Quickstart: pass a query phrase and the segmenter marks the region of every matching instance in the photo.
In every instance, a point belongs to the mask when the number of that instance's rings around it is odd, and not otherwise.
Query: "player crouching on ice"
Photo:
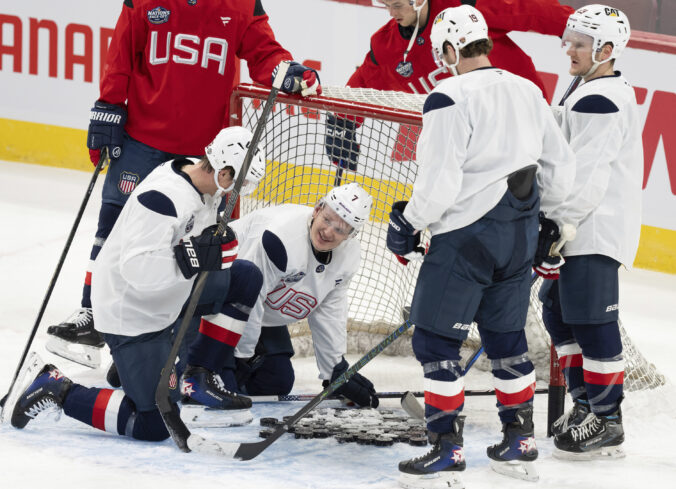
[[[237,336],[225,332],[241,332],[262,285],[262,275],[257,266],[247,260],[236,260],[239,245],[235,234],[228,226],[222,235],[214,234],[218,207],[222,196],[232,189],[252,137],[251,132],[241,127],[231,127],[222,130],[206,149],[206,156],[199,160],[182,158],[165,162],[150,173],[131,195],[96,261],[92,294],[95,321],[110,349],[122,383],[122,390],[88,388],[71,381],[52,365],[44,365],[33,382],[18,399],[12,413],[11,424],[17,428],[24,428],[30,420],[49,408],[62,408],[66,415],[102,430],[143,440],[160,441],[170,436],[155,404],[155,393],[161,372],[172,346],[172,325],[189,297],[198,271],[211,271],[220,288],[219,304],[200,305],[206,325],[195,338],[190,348],[190,388],[184,389],[194,400],[213,408],[232,410],[250,408],[251,400],[224,389],[212,371],[220,369],[222,359],[236,344]],[[257,149],[246,177],[242,194],[253,191],[264,174],[265,160],[263,153]],[[175,410],[180,396],[176,373],[169,382]]]
[[[503,436],[502,441],[486,449],[493,471],[529,481],[539,480],[533,462],[538,456],[534,438],[533,403],[535,376],[524,331],[530,295],[531,270],[538,242],[540,210],[547,213],[561,206],[573,186],[576,161],[539,89],[532,82],[492,66],[488,58],[492,46],[484,18],[476,8],[466,5],[441,11],[434,20],[430,39],[437,57],[456,75],[441,82],[427,97],[423,107],[423,126],[417,147],[419,167],[410,202],[395,202],[391,213],[386,246],[403,260],[423,258],[412,301],[410,320],[415,326],[412,342],[414,353],[423,367],[425,391],[425,417],[432,449],[423,456],[399,462],[400,482],[406,488],[464,487],[458,473],[466,468],[463,449],[464,371],[460,363],[460,348],[474,320],[491,366]],[[420,245],[420,231],[428,229],[432,235],[427,255]]]
[[[306,319],[310,328],[320,378],[327,384],[349,368],[344,358],[346,346],[349,283],[360,266],[361,245],[355,237],[369,218],[373,198],[355,182],[332,188],[314,207],[295,204],[288,204],[256,210],[231,223],[239,238],[240,258],[252,261],[263,273],[263,287],[242,334],[241,330],[225,332],[228,336],[243,334],[235,351],[230,351],[221,375],[227,388],[251,395],[285,395],[291,391],[295,378],[291,358],[294,354],[287,325]],[[359,405],[376,407],[378,403],[373,384],[360,374],[356,374],[336,392]],[[194,323],[190,329],[194,331],[198,328]]]

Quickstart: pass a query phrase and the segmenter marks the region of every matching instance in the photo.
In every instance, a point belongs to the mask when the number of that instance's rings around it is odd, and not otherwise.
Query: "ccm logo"
[[[619,306],[618,304],[615,304],[607,306],[606,311],[607,312],[611,312],[616,310],[620,307]]]

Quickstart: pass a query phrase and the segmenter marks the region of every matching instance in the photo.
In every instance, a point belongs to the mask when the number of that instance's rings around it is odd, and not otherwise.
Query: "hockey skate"
[[[31,419],[35,419],[39,414],[49,412],[57,412],[57,420],[60,415],[66,395],[72,385],[72,381],[66,377],[53,365],[49,364],[45,364],[38,373],[34,380],[29,386],[19,397],[13,409],[11,419],[11,423],[15,428],[22,429],[26,426]]]
[[[580,425],[584,420],[590,411],[589,402],[586,400],[574,399],[574,404],[572,408],[552,423],[551,430],[552,436],[557,436],[567,431],[571,428]]]
[[[100,364],[100,350],[105,344],[102,335],[94,329],[93,313],[91,308],[82,308],[77,310],[67,319],[58,325],[49,326],[47,332],[50,336],[45,346],[48,351],[71,361],[93,368],[98,368]]]
[[[27,357],[22,366],[13,385],[7,395],[2,406],[2,410],[0,414],[0,422],[5,423],[10,421],[13,410],[18,398],[23,392],[27,386],[28,382],[33,380],[44,364],[44,362],[38,354],[34,352],[30,352]]]
[[[557,458],[569,460],[591,460],[605,458],[624,458],[625,454],[621,446],[624,441],[624,435],[621,412],[619,408],[616,412],[605,416],[598,416],[592,413],[588,414],[581,424],[570,429],[554,438],[554,444],[556,448],[553,454]]]
[[[534,482],[538,480],[539,476],[533,462],[539,457],[534,438],[533,410],[532,406],[517,409],[516,421],[508,423],[503,423],[503,438],[502,442],[487,448],[487,454],[491,460],[490,465],[495,472],[511,477]]]
[[[408,489],[439,489],[444,488],[461,489],[465,487],[458,473],[466,469],[466,463],[464,458],[462,433],[464,425],[464,416],[459,416],[454,420],[452,432],[442,434],[429,432],[428,437],[433,447],[428,453],[422,456],[400,462],[399,467],[400,475],[398,481],[401,486]]]
[[[187,365],[180,382],[183,397],[182,402],[181,417],[187,425],[194,427],[216,427],[237,426],[250,423],[253,419],[249,409],[252,405],[251,399],[229,391],[225,388],[221,379],[217,374],[199,366]]]

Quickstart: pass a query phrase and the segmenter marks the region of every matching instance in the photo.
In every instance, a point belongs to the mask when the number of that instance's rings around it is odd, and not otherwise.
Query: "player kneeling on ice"
[[[553,210],[563,202],[573,185],[575,159],[539,89],[532,82],[492,66],[487,56],[492,46],[482,14],[469,5],[444,10],[434,20],[431,36],[434,53],[456,75],[443,81],[427,98],[423,107],[423,126],[417,150],[420,169],[414,184],[410,202],[396,202],[391,212],[386,246],[403,260],[423,259],[412,301],[410,320],[415,326],[412,343],[417,360],[423,365],[425,393],[425,416],[432,449],[427,454],[399,463],[401,485],[412,488],[463,487],[457,472],[465,469],[463,446],[464,371],[460,363],[460,348],[474,320],[491,366],[503,436],[501,442],[486,449],[494,471],[526,480],[539,479],[532,463],[538,456],[534,438],[533,405],[535,378],[524,331],[530,293],[531,269],[538,241],[538,212]],[[427,255],[421,244],[420,232],[427,228],[432,236]]]
[[[237,344],[228,331],[241,331],[258,296],[262,282],[261,271],[251,261],[237,260],[238,244],[235,233],[227,225],[224,234],[215,234],[217,211],[222,196],[232,189],[252,136],[251,132],[241,127],[230,127],[222,130],[206,149],[206,156],[199,160],[182,158],[168,161],[153,170],[131,195],[96,261],[92,294],[95,321],[110,349],[121,380],[122,390],[88,388],[68,380],[54,365],[45,365],[32,383],[18,399],[12,414],[11,424],[20,429],[46,408],[57,406],[67,415],[99,429],[143,440],[159,441],[170,437],[155,402],[155,394],[160,375],[172,346],[172,325],[189,297],[198,271],[214,271],[210,275],[220,278],[220,303],[203,309],[208,326],[194,339],[188,360],[190,367],[190,389],[183,387],[197,401],[213,408],[232,410],[249,408],[252,401],[223,388],[213,371],[220,367],[220,359]],[[265,159],[259,148],[255,154],[245,180],[244,192],[253,190],[265,172]],[[170,386],[175,410],[180,396],[176,374],[174,372]]]
[[[540,292],[543,303],[543,320],[556,348],[573,403],[573,408],[552,424],[556,456],[569,459],[586,459],[624,456],[621,446],[624,438],[620,405],[623,397],[624,364],[618,318],[618,269],[622,263],[630,269],[637,251],[641,226],[641,192],[643,177],[641,126],[633,88],[613,65],[630,39],[630,26],[626,15],[617,9],[602,5],[591,5],[580,8],[570,16],[562,40],[570,61],[570,73],[585,81],[562,101],[561,129],[576,155],[577,171],[574,189],[568,202],[555,213],[577,227],[577,237],[561,249],[566,262],[561,267],[558,281],[547,281]]]
[[[343,356],[346,351],[346,329],[348,309],[347,294],[350,281],[360,266],[360,242],[354,238],[369,218],[372,202],[371,196],[355,182],[334,188],[312,208],[302,205],[288,204],[256,210],[231,223],[238,236],[241,258],[252,261],[263,273],[263,286],[243,333],[232,330],[231,335],[243,334],[235,351],[227,356],[221,375],[227,388],[251,395],[287,395],[294,385],[295,375],[291,360],[294,353],[287,325],[305,319],[309,323],[320,378],[326,384],[341,375],[349,367]],[[360,374],[355,374],[337,393],[362,406],[378,406],[373,384]]]

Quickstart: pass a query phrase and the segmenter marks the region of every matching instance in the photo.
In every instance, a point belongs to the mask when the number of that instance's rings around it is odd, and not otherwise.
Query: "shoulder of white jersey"
[[[170,217],[177,217],[182,214],[182,209],[194,206],[196,201],[201,200],[200,194],[194,188],[185,178],[175,172],[170,160],[159,165],[141,182],[134,192],[135,197],[139,204],[145,208],[158,214]]]
[[[635,103],[635,96],[633,88],[622,77],[616,76],[614,77],[605,77],[593,80],[582,85],[576,89],[566,101],[565,105],[572,112],[591,114],[607,114],[619,112],[621,107],[628,103]]]

